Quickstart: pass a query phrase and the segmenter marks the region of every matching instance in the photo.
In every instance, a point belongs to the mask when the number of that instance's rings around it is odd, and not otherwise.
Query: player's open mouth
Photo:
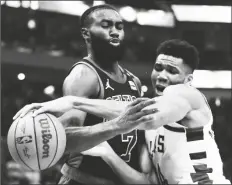
[[[164,91],[165,87],[166,86],[156,85],[156,87],[157,91],[162,92]]]

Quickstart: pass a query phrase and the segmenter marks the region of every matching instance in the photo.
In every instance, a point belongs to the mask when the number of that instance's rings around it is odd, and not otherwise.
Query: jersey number
[[[126,142],[128,143],[127,146],[126,152],[123,154],[121,154],[121,158],[126,162],[129,162],[131,157],[131,152],[135,145],[136,145],[137,141],[137,130],[135,130],[129,133],[123,134],[121,135],[122,141],[122,142]]]
[[[155,149],[154,150],[159,152],[164,153],[164,136],[163,135],[159,135],[158,138],[158,142],[156,137],[155,145]]]

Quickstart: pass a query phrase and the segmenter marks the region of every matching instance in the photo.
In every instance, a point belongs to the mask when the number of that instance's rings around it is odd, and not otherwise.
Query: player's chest
[[[108,78],[106,78],[103,82],[104,94],[104,98],[108,100],[124,101],[128,101],[130,102],[135,100],[139,95],[136,85],[133,81],[129,80],[127,80],[124,84],[118,83]]]

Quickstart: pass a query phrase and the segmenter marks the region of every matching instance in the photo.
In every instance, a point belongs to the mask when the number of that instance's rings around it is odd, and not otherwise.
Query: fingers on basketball
[[[32,103],[32,104],[24,106],[21,110],[17,112],[13,118],[13,120],[15,120],[19,117],[23,117],[30,111],[34,109],[40,108],[42,105],[41,103]]]
[[[47,112],[47,109],[44,107],[39,108],[37,111],[36,109],[32,115],[32,117],[34,117],[40,114]]]
[[[21,115],[21,117],[24,117],[26,114],[34,109],[37,109],[41,107],[42,105],[39,103],[33,103],[29,105],[28,106]]]

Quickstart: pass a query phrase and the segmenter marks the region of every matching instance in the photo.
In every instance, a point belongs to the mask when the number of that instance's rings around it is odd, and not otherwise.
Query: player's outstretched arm
[[[99,117],[106,118],[108,121],[117,117],[124,111],[125,111],[126,106],[130,103],[129,102],[125,102],[112,100],[101,100],[97,99],[75,98],[77,99],[73,99],[73,108],[76,109],[92,114]],[[144,98],[143,100],[148,100]]]
[[[154,178],[156,177],[151,178],[151,174],[152,168],[149,169],[149,171],[143,172],[139,172],[134,169],[131,167],[116,154],[107,142],[104,142],[86,151],[82,152],[82,154],[87,155],[93,156],[100,157],[110,166],[116,175],[120,178],[123,183],[128,184],[153,184],[157,182],[152,180],[156,179]],[[144,165],[149,166],[151,165],[151,161],[150,160]]]
[[[33,103],[25,106],[20,110],[17,112],[13,118],[14,120],[18,118],[19,117],[23,117],[29,112],[33,110],[35,110],[33,114],[33,116],[37,116],[39,114],[47,112],[50,113],[54,114],[56,116],[60,116],[69,111],[73,109],[77,109],[88,113],[91,114],[108,119],[108,120],[116,118],[119,114],[125,110],[125,108],[129,103],[130,102],[125,102],[112,100],[108,100],[90,99],[82,97],[73,96],[69,95],[71,96],[67,96],[56,99],[51,101],[40,103]],[[143,100],[147,100],[149,98],[142,98]]]
[[[139,125],[138,129],[145,130],[156,129],[161,126],[179,121],[181,120],[193,109],[191,100],[193,95],[193,92],[192,94],[188,88],[188,92],[186,92],[187,88],[183,86],[185,85],[174,85],[167,87],[164,91],[163,96],[158,97],[154,98],[156,103],[145,108],[145,110],[152,109],[157,109],[157,112],[152,115],[147,116],[149,117],[153,117],[151,122],[144,123],[140,125]],[[194,98],[195,100],[194,104],[197,104],[197,98]]]

